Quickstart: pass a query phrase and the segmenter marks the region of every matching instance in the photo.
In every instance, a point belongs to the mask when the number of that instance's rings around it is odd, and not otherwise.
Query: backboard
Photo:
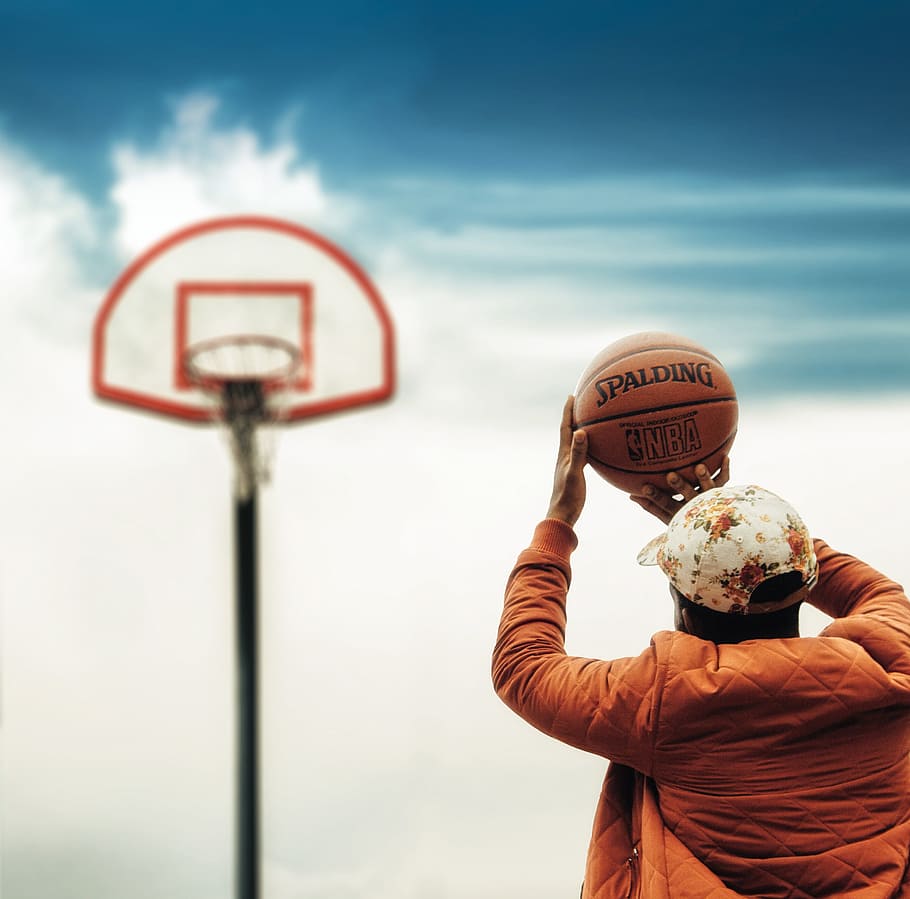
[[[395,386],[394,328],[381,296],[364,271],[338,247],[312,231],[286,221],[258,216],[241,216],[208,220],[183,229],[152,246],[125,270],[110,289],[97,316],[93,331],[92,384],[97,397],[186,421],[205,422],[211,419],[211,403],[193,386],[183,366],[187,348],[203,342],[241,334],[290,341],[298,351],[300,363],[286,400],[282,421],[300,420],[390,398]]]

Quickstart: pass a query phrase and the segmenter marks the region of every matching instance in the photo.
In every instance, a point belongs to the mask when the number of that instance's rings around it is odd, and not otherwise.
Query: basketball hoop
[[[196,343],[186,348],[182,362],[187,379],[209,399],[213,419],[222,425],[235,461],[236,488],[239,499],[249,498],[257,484],[268,481],[273,447],[270,431],[260,431],[261,426],[273,426],[281,422],[287,409],[286,399],[293,385],[301,360],[298,348],[288,341],[265,335],[229,335]]]
[[[396,383],[394,326],[382,298],[365,271],[339,247],[309,229],[282,220],[248,215],[218,218],[192,224],[164,237],[127,266],[110,288],[93,324],[91,365],[93,390],[99,398],[181,421],[218,423],[234,459],[234,615],[236,724],[235,749],[234,899],[258,899],[261,895],[260,749],[259,730],[259,647],[257,485],[268,478],[276,427],[389,400]]]

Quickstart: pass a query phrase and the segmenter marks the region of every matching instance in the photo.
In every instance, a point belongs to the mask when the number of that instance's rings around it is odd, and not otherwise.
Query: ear
[[[682,608],[680,600],[680,595],[671,584],[670,590],[674,605],[674,626],[676,631],[686,633],[690,633],[687,619],[686,610]]]
[[[679,629],[688,634],[697,636],[692,620],[689,608],[681,608],[680,611],[681,626]]]

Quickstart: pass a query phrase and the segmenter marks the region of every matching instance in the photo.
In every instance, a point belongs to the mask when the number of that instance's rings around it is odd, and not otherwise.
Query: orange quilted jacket
[[[819,637],[749,641],[738,645],[717,645],[680,632],[658,632],[640,656],[608,661],[567,656],[564,648],[565,606],[575,534],[565,523],[549,519],[538,525],[531,546],[521,554],[510,577],[492,665],[497,693],[514,711],[546,734],[611,760],[596,812],[585,874],[584,899],[638,896],[696,899],[865,897],[910,897],[910,762],[910,605],[901,587],[865,564],[815,541],[821,575],[809,601],[835,619]]]

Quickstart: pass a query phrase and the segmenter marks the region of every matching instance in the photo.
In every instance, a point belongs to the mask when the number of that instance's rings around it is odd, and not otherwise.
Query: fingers
[[[583,468],[587,462],[587,434],[582,428],[572,435],[570,467],[571,469]]]
[[[706,465],[700,463],[693,468],[697,484],[684,479],[678,472],[669,472],[666,477],[666,486],[658,486],[654,484],[644,484],[641,494],[629,496],[631,500],[666,524],[687,503],[701,493],[726,484],[730,476],[730,461],[726,455],[722,460],[720,469],[714,478]]]
[[[675,498],[681,493],[681,489],[671,485],[670,490],[660,489],[650,484],[644,484],[641,495],[630,495],[630,499],[646,511],[658,518],[663,523],[667,525],[673,516],[689,501],[684,495],[682,499]],[[686,485],[694,496],[695,492],[690,485]]]
[[[674,495],[681,495],[686,502],[694,498],[698,490],[692,484],[685,480],[676,472],[669,472],[666,477],[666,482],[674,493]]]
[[[572,435],[574,396],[570,395],[564,404],[560,429],[560,454],[567,453],[572,442]]]
[[[715,483],[711,476],[711,474],[704,464],[697,464],[694,470],[701,491],[711,490],[715,485]]]
[[[560,432],[560,448],[554,474],[553,486],[547,517],[559,519],[573,526],[578,519],[585,504],[586,492],[584,469],[587,463],[587,433],[580,429],[573,433],[572,426],[574,399],[570,396],[564,405]]]
[[[730,477],[730,461],[729,456],[724,456],[721,462],[721,466],[717,473],[713,476],[704,464],[700,464],[696,465],[694,470],[698,483],[698,490],[704,491],[716,488],[722,486],[728,482]]]
[[[643,509],[660,520],[663,524],[668,524],[673,516],[673,512],[668,511],[648,496],[630,495],[629,499],[637,504]]]
[[[722,486],[728,482],[730,477],[730,461],[729,456],[723,456],[719,471],[712,477],[712,472],[701,462],[694,467],[695,476],[697,480],[697,486],[682,477],[676,472],[669,472],[666,478],[667,483],[674,492],[680,495],[687,501],[693,499],[697,492],[702,492]]]

